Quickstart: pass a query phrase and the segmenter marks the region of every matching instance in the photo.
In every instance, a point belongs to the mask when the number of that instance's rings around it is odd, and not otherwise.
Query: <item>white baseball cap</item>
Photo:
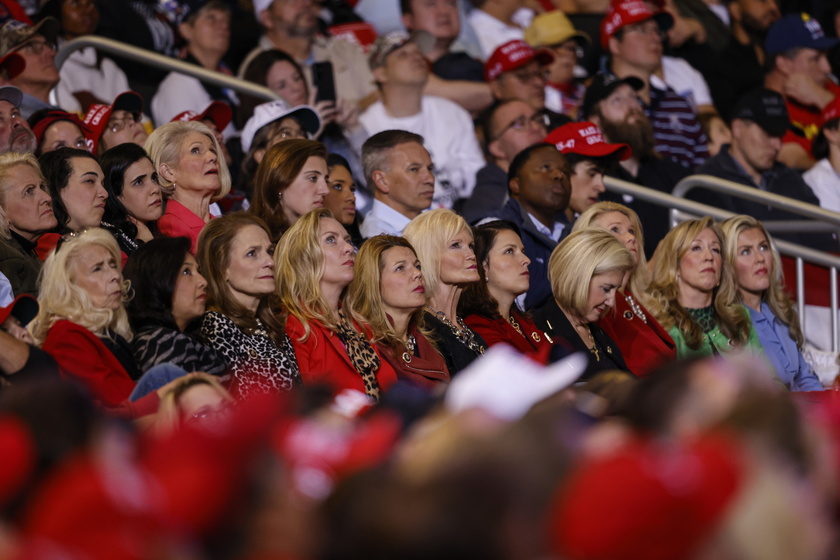
[[[255,135],[262,128],[271,123],[287,117],[293,117],[300,123],[304,130],[313,137],[317,136],[322,126],[321,118],[312,106],[306,105],[300,105],[292,108],[282,98],[256,106],[252,116],[246,123],[241,134],[241,141],[243,152],[249,151]]]

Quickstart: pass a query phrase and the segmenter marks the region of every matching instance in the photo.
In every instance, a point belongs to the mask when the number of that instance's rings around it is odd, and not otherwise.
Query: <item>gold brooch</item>
[[[633,313],[630,311],[628,310],[623,313],[624,318],[628,320],[632,320],[633,316]]]
[[[402,359],[403,359],[405,363],[410,363],[412,359],[412,357],[408,352],[404,352],[402,355]]]
[[[541,341],[541,337],[540,336],[537,332],[534,332],[530,334],[532,338],[535,342],[539,342]]]

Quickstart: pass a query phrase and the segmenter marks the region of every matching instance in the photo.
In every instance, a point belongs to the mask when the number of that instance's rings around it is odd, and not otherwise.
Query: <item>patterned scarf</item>
[[[362,377],[365,388],[365,393],[375,401],[379,402],[379,386],[375,374],[380,369],[380,359],[367,339],[353,327],[344,315],[343,311],[339,309],[338,334],[344,345],[348,355],[354,367]]]

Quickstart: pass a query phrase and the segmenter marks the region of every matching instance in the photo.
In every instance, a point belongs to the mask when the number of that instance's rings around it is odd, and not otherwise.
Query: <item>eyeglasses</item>
[[[572,42],[566,42],[561,44],[552,46],[552,50],[558,54],[563,51],[568,52],[574,54],[577,59],[583,58],[584,54],[584,49],[576,43]]]
[[[508,130],[512,129],[517,131],[525,129],[530,126],[540,126],[547,127],[549,124],[549,116],[543,113],[536,113],[530,117],[523,115],[515,119],[502,130],[493,140],[497,140],[503,136]]]
[[[536,69],[538,70],[511,72],[520,82],[527,83],[535,80],[539,80],[541,81],[545,80],[545,71],[542,69]]]
[[[307,139],[306,132],[302,130],[289,127],[282,127],[274,134],[273,138],[274,140],[297,139]]]
[[[126,128],[130,124],[137,123],[139,120],[139,115],[132,114],[128,117],[120,118],[111,118],[107,126],[107,130],[113,133],[116,133]]]
[[[233,410],[229,402],[225,402],[217,408],[213,408],[209,406],[202,407],[194,414],[190,417],[186,419],[186,423],[192,424],[205,422],[209,420],[215,420],[227,418]]]
[[[624,29],[624,33],[634,33],[649,36],[655,36],[661,39],[664,39],[666,35],[659,25],[656,21],[646,21],[642,23],[627,25]]]
[[[32,39],[17,49],[16,50],[25,54],[40,55],[46,47],[55,52],[56,48],[56,44],[45,40]]]

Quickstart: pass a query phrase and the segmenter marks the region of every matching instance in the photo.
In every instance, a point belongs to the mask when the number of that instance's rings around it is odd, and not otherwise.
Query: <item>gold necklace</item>
[[[461,344],[465,345],[474,353],[478,355],[482,355],[486,352],[486,347],[477,341],[475,335],[472,330],[468,328],[461,318],[456,315],[455,319],[457,323],[457,326],[448,319],[444,312],[437,310],[427,305],[427,309],[439,320],[451,330]]]
[[[600,362],[601,359],[599,350],[592,334],[590,325],[588,323],[584,325],[577,325],[575,329],[581,328],[585,326],[587,334],[592,346],[589,350],[594,356],[596,361]]]

